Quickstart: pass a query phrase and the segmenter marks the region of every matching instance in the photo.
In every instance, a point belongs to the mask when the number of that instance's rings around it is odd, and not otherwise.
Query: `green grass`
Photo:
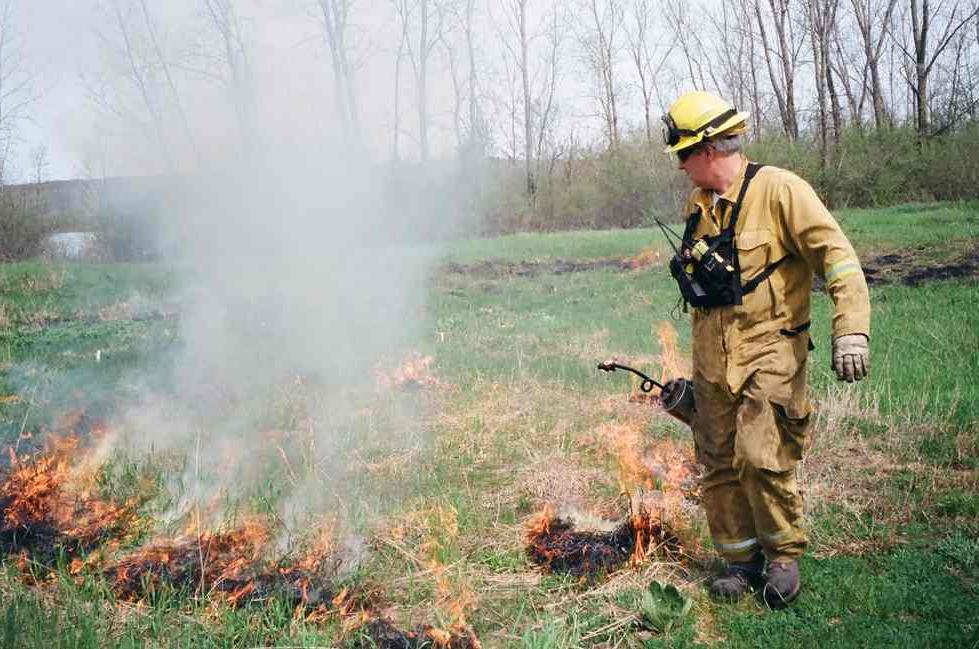
[[[576,232],[572,235],[565,233],[524,233],[495,238],[459,241],[452,245],[447,255],[447,260],[462,263],[491,259],[507,261],[540,261],[558,259],[594,259],[631,256],[647,248],[666,249],[659,229],[646,228],[644,229],[585,231]]]
[[[979,638],[979,499],[979,379],[979,287],[974,280],[874,287],[871,379],[854,386],[839,385],[829,369],[831,305],[824,294],[814,294],[811,382],[817,402],[840,416],[819,430],[812,451],[842,483],[841,494],[812,504],[812,553],[803,561],[804,595],[788,612],[768,613],[752,599],[730,607],[709,602],[700,584],[711,572],[710,551],[700,550],[687,575],[667,574],[695,603],[691,616],[667,634],[650,634],[630,624],[636,593],[664,574],[655,565],[590,586],[562,576],[540,575],[528,564],[520,537],[523,523],[553,491],[572,494],[586,509],[617,502],[616,457],[599,434],[605,424],[641,425],[647,441],[689,445],[688,430],[627,407],[628,377],[598,373],[594,363],[612,355],[627,356],[656,375],[657,325],[668,320],[678,329],[681,352],[690,353],[688,317],[675,319],[676,290],[663,266],[625,272],[611,269],[516,278],[440,272],[432,282],[422,351],[432,355],[442,388],[385,397],[358,395],[365,407],[350,421],[331,422],[343,431],[335,456],[359,446],[358,460],[376,468],[345,473],[343,513],[369,549],[351,580],[372,590],[402,626],[451,621],[447,603],[462,592],[476,593],[468,617],[486,647],[790,647],[975,646]],[[167,363],[181,343],[169,320],[104,317],[124,304],[138,304],[137,313],[165,312],[175,287],[172,271],[158,266],[47,266],[29,263],[0,266],[0,292],[6,313],[0,333],[0,388],[0,440],[11,441],[24,429],[34,432],[73,407],[109,416],[148,389],[168,389]],[[96,572],[80,580],[58,566],[37,585],[26,585],[10,559],[0,577],[0,647],[136,647],[338,646],[344,636],[338,622],[298,622],[280,601],[233,610],[167,590],[140,608],[117,602]],[[921,258],[936,259],[979,240],[979,204],[967,203],[844,211],[839,216],[862,256],[922,247]],[[455,243],[447,258],[457,262],[579,260],[626,257],[662,243],[659,231],[644,230],[526,235]],[[317,403],[314,384],[253,405],[255,420],[268,429],[301,430]],[[269,514],[287,479],[276,456],[254,455],[252,465],[268,467],[237,506]],[[108,493],[138,497],[146,467],[137,458],[116,457],[101,486]],[[149,472],[158,497],[146,502],[147,513],[164,509],[187,458],[167,457]],[[692,513],[687,537],[706,541],[705,524]],[[311,459],[288,446],[300,471]]]
[[[968,240],[979,236],[979,203],[973,201],[936,204],[912,204],[880,209],[839,209],[833,213],[844,227],[855,247],[867,253],[875,253],[919,246],[942,248],[947,242]],[[633,256],[650,247],[665,253],[670,249],[658,227],[623,230],[582,231],[573,233],[525,233],[496,238],[467,240],[455,243],[448,252],[448,260],[462,263],[491,259],[507,261],[523,261],[565,259],[592,259]]]

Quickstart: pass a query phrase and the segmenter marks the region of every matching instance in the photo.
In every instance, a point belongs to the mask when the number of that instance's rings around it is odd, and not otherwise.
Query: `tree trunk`
[[[420,26],[418,65],[416,70],[417,100],[418,105],[417,109],[419,136],[420,155],[422,162],[428,162],[429,156],[427,99],[428,59],[430,48],[428,37],[428,24],[429,0],[420,0],[421,13]]]
[[[526,21],[526,14],[527,0],[519,0],[518,23],[520,43],[520,66],[523,97],[524,119],[524,149],[527,196],[533,201],[536,194],[536,181],[534,176],[533,135],[533,113],[532,98],[530,92],[530,74],[528,58],[528,41]]]

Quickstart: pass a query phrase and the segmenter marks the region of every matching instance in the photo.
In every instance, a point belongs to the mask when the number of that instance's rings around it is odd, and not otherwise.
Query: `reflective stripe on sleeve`
[[[851,260],[847,260],[833,264],[826,273],[825,280],[827,284],[843,277],[862,272],[859,262]]]
[[[759,542],[757,538],[751,538],[746,540],[732,543],[719,543],[715,542],[715,545],[721,550],[732,552],[740,551],[759,545]]]

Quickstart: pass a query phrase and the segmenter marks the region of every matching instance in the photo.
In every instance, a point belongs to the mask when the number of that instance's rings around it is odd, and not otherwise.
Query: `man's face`
[[[708,146],[696,145],[693,152],[689,153],[684,159],[678,161],[678,168],[685,172],[695,186],[709,189],[706,185],[710,177],[710,169],[713,151]]]

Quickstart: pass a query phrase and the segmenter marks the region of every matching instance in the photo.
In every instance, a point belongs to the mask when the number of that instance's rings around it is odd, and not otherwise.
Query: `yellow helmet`
[[[745,132],[749,113],[737,111],[730,103],[710,93],[702,91],[692,91],[684,94],[676,100],[662,119],[666,126],[664,130],[664,141],[667,146],[665,152],[672,153],[686,149],[722,133],[733,135]]]

